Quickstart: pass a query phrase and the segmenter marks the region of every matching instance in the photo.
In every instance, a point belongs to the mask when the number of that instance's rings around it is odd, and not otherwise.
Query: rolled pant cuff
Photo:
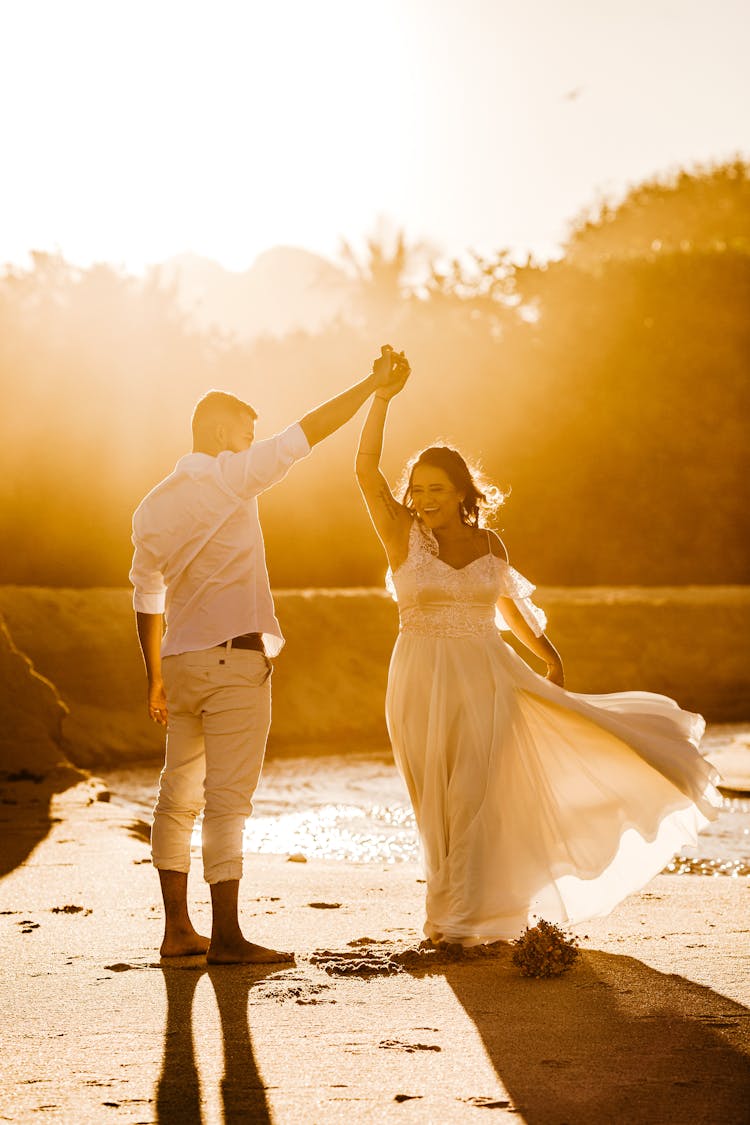
[[[159,859],[152,854],[152,863],[155,869],[159,870],[172,871],[188,874],[190,870],[190,859],[185,862],[178,860],[172,861]]]
[[[238,881],[242,878],[243,868],[242,858],[212,865],[208,867],[204,865],[204,878],[207,883],[211,884],[229,881]]]

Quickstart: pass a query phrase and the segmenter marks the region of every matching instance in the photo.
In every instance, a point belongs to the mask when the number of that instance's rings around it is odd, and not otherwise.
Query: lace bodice
[[[499,597],[511,598],[536,636],[542,635],[546,626],[546,615],[529,600],[535,587],[506,562],[489,551],[458,570],[438,558],[438,544],[434,534],[415,518],[410,531],[407,559],[395,572],[388,571],[385,584],[398,604],[401,632],[448,637],[488,634],[508,627],[496,605]]]

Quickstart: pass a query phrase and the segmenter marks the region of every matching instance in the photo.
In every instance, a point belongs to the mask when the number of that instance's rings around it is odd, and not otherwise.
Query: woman
[[[480,524],[482,511],[491,505],[459,453],[441,445],[425,450],[414,460],[402,500],[397,501],[379,467],[389,400],[404,386],[410,368],[401,354],[403,379],[390,390],[381,389],[373,400],[360,439],[356,469],[361,491],[390,563],[387,583],[398,603],[401,627],[390,664],[386,711],[395,760],[410,793],[421,838],[427,886],[425,935],[433,941],[471,945],[515,938],[538,919],[567,924],[606,913],[649,880],[717,814],[716,773],[697,751],[705,722],[662,695],[634,692],[592,696],[565,692],[561,657],[544,633],[545,615],[529,600],[534,587],[509,565],[503,542]],[[546,678],[536,674],[503,640],[497,628],[509,627],[522,644],[547,665]]]

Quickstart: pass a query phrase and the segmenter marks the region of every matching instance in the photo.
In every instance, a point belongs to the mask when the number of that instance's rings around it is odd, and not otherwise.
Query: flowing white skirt
[[[420,833],[427,886],[425,935],[466,945],[514,938],[539,919],[566,924],[606,914],[629,894],[643,887],[686,844],[695,844],[698,832],[714,817],[721,800],[715,788],[717,773],[696,750],[705,726],[702,717],[681,710],[672,699],[644,691],[591,696],[566,692],[534,673],[498,635],[449,638],[401,632],[392,654],[387,695],[387,717],[396,763],[408,788]]]

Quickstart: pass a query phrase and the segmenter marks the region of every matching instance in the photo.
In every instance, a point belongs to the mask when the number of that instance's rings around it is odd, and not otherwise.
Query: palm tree
[[[414,295],[420,283],[429,276],[431,249],[423,242],[409,243],[403,230],[394,228],[388,220],[380,217],[373,233],[366,238],[363,250],[357,251],[349,241],[342,241],[340,254],[345,267],[354,278],[356,289],[353,311],[357,320],[378,325],[382,329],[392,329],[401,320],[406,302]]]

